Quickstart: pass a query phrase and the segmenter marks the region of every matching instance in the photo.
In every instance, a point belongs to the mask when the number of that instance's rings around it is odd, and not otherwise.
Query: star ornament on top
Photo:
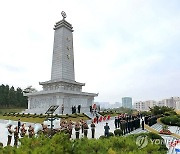
[[[64,20],[67,16],[66,14],[63,10],[61,13],[61,14]]]

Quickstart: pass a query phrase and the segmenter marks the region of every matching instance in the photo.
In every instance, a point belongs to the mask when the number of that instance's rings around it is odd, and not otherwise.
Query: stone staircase
[[[176,126],[170,126],[168,127],[171,132],[175,134],[180,135],[180,127]],[[153,125],[150,127],[158,131],[158,132],[163,129],[162,128],[163,125],[159,123],[157,123]]]
[[[83,113],[91,119],[92,119],[96,117],[94,113],[94,115],[89,112],[85,112],[87,113]],[[97,113],[99,117],[102,116],[98,113]]]
[[[152,128],[159,132],[161,129],[162,131],[162,124],[157,123],[151,126],[151,128]]]
[[[176,126],[169,126],[169,130],[173,133],[180,135],[180,127]]]

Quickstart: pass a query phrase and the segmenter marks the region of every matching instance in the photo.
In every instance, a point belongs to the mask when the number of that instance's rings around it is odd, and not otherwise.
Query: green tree
[[[0,107],[3,108],[17,107],[21,107],[26,108],[27,106],[28,101],[26,96],[23,96],[23,90],[21,88],[17,88],[16,91],[13,86],[9,89],[9,85],[6,85],[6,86],[2,84],[1,86],[0,84]]]
[[[29,86],[22,91],[25,93],[30,93],[37,92],[37,90],[31,86]]]
[[[12,86],[9,90],[8,98],[9,102],[9,106],[7,107],[15,107],[17,103],[16,94],[14,87]]]

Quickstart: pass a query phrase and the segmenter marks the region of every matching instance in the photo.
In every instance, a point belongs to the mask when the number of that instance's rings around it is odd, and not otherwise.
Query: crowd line
[[[18,146],[18,139],[27,136],[30,138],[41,133],[45,134],[43,135],[51,136],[58,132],[64,132],[69,135],[69,138],[72,138],[72,132],[74,128],[75,134],[75,138],[78,139],[80,138],[80,132],[85,137],[87,137],[89,128],[91,131],[91,138],[95,138],[95,131],[96,125],[101,122],[106,122],[106,124],[102,130],[104,130],[104,135],[108,137],[110,132],[110,128],[108,124],[108,120],[113,119],[109,116],[111,115],[104,116],[100,116],[100,118],[96,113],[96,115],[92,120],[91,124],[89,126],[86,121],[82,119],[76,122],[74,122],[71,120],[68,121],[64,119],[61,119],[61,122],[57,125],[59,125],[59,127],[52,130],[48,127],[48,125],[43,124],[35,131],[34,127],[31,124],[27,127],[25,127],[25,123],[21,123],[20,118],[18,121],[18,125],[13,128],[15,129],[13,129],[11,124],[10,123],[7,127],[8,135],[7,145],[11,144],[12,137],[14,136],[14,146]],[[129,133],[141,127],[144,129],[144,123],[150,125],[150,126],[156,123],[158,119],[154,116],[147,116],[143,117],[140,114],[136,115],[120,114],[114,118],[114,127],[115,129],[119,129],[122,131],[122,135],[128,134]]]

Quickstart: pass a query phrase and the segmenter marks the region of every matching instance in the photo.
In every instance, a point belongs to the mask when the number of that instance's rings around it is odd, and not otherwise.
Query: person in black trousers
[[[115,118],[115,121],[114,122],[116,130],[118,125],[118,120],[116,116]]]
[[[117,122],[118,120],[118,128],[120,128],[120,118],[119,116]]]
[[[93,121],[92,121],[91,125],[92,137],[93,139],[95,135],[95,125]]]
[[[144,130],[144,120],[142,118],[142,130]]]
[[[18,121],[18,134],[21,126],[21,122],[19,118]]]

